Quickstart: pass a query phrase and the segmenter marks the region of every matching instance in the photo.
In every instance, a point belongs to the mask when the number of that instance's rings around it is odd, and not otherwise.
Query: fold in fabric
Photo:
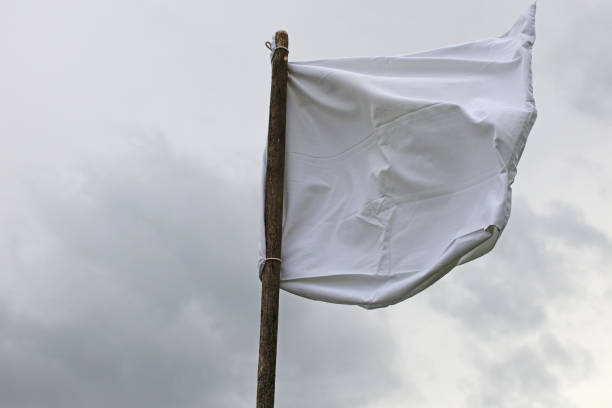
[[[349,58],[289,63],[286,140],[285,205],[282,249],[281,286],[284,290],[312,299],[375,308],[397,303],[425,289],[458,265],[481,256],[492,249],[508,221],[511,204],[511,189],[519,159],[536,116],[531,77],[531,52],[535,37],[535,7],[534,3],[503,36],[397,57]],[[263,236],[260,266],[265,258]]]

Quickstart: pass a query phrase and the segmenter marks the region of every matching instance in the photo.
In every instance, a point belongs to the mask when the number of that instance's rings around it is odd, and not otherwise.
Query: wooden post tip
[[[275,34],[275,41],[278,46],[288,47],[288,33],[284,30],[277,30]]]

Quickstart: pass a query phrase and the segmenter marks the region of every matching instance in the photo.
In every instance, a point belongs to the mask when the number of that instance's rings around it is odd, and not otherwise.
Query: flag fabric
[[[316,300],[375,308],[397,303],[423,290],[457,266],[480,256],[492,249],[508,221],[511,207],[511,189],[518,162],[537,114],[532,91],[531,54],[535,36],[535,7],[533,3],[505,35],[408,55],[388,57],[345,58],[304,62],[290,62],[287,101],[285,196],[282,244],[281,289]],[[265,260],[265,243],[262,238],[260,268]]]

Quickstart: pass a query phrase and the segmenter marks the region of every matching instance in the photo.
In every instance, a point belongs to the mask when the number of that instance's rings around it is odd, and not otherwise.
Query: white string
[[[273,35],[272,41],[266,41],[265,43],[266,49],[267,47],[270,51],[270,59],[272,60],[276,51],[279,49],[283,49],[287,51],[288,54],[290,50],[286,47],[282,46],[277,46],[275,41],[275,37]]]
[[[268,257],[263,260],[263,263],[260,270],[259,275],[260,281],[262,278],[263,271],[265,268],[265,263],[268,261],[276,261],[280,263],[281,263],[281,259],[280,258]]]

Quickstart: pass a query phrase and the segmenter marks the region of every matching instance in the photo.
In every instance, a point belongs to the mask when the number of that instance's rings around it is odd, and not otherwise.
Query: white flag
[[[393,57],[350,58],[289,63],[287,107],[285,195],[281,274],[281,289],[313,299],[375,308],[397,303],[428,287],[458,265],[485,254],[494,246],[510,215],[511,189],[517,165],[536,114],[531,82],[531,52],[535,37],[535,7],[534,3],[505,35],[409,55]],[[266,255],[262,249],[260,265]]]

